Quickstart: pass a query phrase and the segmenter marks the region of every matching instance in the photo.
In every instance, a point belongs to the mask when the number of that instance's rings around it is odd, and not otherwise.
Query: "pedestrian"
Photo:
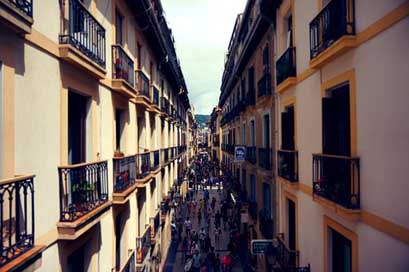
[[[222,271],[225,272],[230,272],[231,270],[231,259],[229,255],[228,254],[223,256],[221,261],[222,267]]]
[[[215,238],[215,242],[218,246],[220,237],[221,232],[220,228],[217,226],[216,225],[214,232]]]
[[[204,251],[205,253],[209,252],[210,248],[212,247],[211,242],[211,240],[209,235],[208,233],[204,241]]]
[[[215,209],[216,203],[216,199],[217,198],[213,197],[211,203],[211,207],[213,212]]]
[[[184,223],[185,227],[186,235],[188,237],[190,236],[190,232],[192,227],[192,222],[191,222],[189,217],[187,217]]]
[[[206,262],[209,272],[214,272],[214,264],[216,256],[215,257],[214,248],[212,247],[210,247],[210,251],[207,255],[206,258]]]
[[[219,272],[220,270],[220,258],[219,254],[216,254],[214,261],[213,268],[214,266],[214,272]]]
[[[218,210],[215,215],[215,220],[214,224],[215,222],[215,227],[218,228],[220,227],[221,223],[221,215],[220,210]]]
[[[200,244],[202,249],[204,248],[204,243],[206,236],[206,232],[204,228],[201,228],[199,235]]]
[[[201,259],[199,253],[200,252],[195,252],[193,256],[193,271],[196,272],[200,272],[201,264]]]

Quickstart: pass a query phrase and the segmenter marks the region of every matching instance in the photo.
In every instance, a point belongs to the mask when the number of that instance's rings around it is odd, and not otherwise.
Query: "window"
[[[142,68],[142,47],[138,42],[137,44],[137,67],[140,71]]]
[[[291,199],[287,199],[287,215],[288,213],[287,220],[287,224],[288,242],[289,248],[292,250],[296,250],[296,217],[295,213],[296,213],[295,203]]]
[[[252,173],[250,176],[250,201],[252,202],[256,202],[256,184],[255,177]]]
[[[254,67],[251,67],[248,71],[248,91],[249,93],[253,92],[254,93],[255,86],[254,83],[254,78],[255,72]]]
[[[286,150],[294,150],[295,146],[294,131],[294,105],[291,105],[286,107],[284,112],[281,113],[281,149]]]
[[[270,146],[270,118],[269,114],[265,114],[263,117],[263,144],[265,148],[269,148]]]
[[[245,145],[247,144],[246,137],[246,125],[245,122],[242,126],[242,144]]]
[[[263,64],[265,72],[266,72],[266,71],[269,67],[269,46],[268,44],[264,47],[263,52]]]
[[[119,12],[117,9],[115,12],[115,21],[116,39],[116,44],[123,45],[123,17]]]
[[[255,122],[256,121],[252,120],[250,122],[250,136],[251,146],[255,146],[256,145],[255,142]]]
[[[246,169],[242,169],[242,191],[245,192],[247,191],[246,176]]]
[[[328,238],[329,249],[328,256],[329,260],[328,265],[329,263],[329,272],[352,272],[352,245],[351,240],[345,237],[340,233],[328,226],[328,234],[329,240]]]
[[[271,218],[271,189],[269,184],[264,182],[262,187],[263,189],[263,210],[265,214],[268,218]]]
[[[293,46],[292,31],[293,33],[292,24],[293,24],[292,19],[292,15],[289,15],[287,18],[287,48],[289,48]]]
[[[115,114],[115,123],[116,141],[116,146],[115,146],[117,151],[123,151],[122,145],[121,144],[123,136],[124,128],[124,111],[119,109],[116,109]]]

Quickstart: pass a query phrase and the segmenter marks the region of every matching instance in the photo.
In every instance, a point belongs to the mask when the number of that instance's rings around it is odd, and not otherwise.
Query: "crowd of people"
[[[241,238],[239,228],[240,221],[237,212],[229,196],[230,194],[228,190],[230,181],[228,177],[221,175],[220,169],[216,163],[209,161],[207,155],[201,155],[194,161],[187,175],[189,182],[189,189],[186,195],[181,198],[180,204],[175,207],[174,218],[172,224],[172,237],[177,241],[182,252],[186,272],[230,272],[232,269],[237,258],[237,250],[240,245]],[[227,249],[226,247],[226,235],[228,239]]]

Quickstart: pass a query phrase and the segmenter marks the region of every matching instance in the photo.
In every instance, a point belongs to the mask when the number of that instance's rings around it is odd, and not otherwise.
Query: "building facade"
[[[86,0],[39,1],[34,0],[0,0],[0,145],[1,247],[0,271],[111,271],[158,270],[164,262],[170,241],[169,216],[166,204],[174,185],[182,180],[189,158],[194,157],[193,139],[196,129],[183,76],[176,54],[172,35],[167,23],[159,0],[108,0],[104,1]]]
[[[245,11],[238,16],[229,47],[222,83],[219,105],[222,110],[222,159],[224,164],[241,183],[247,199],[254,239],[273,238],[273,244],[281,254],[272,254],[272,261],[263,259],[258,268],[268,270],[270,265],[286,270],[296,267],[299,271],[408,271],[409,264],[409,214],[405,199],[409,186],[405,183],[404,156],[409,147],[406,139],[409,132],[408,122],[398,121],[408,113],[406,87],[409,83],[407,76],[409,57],[407,50],[409,42],[409,1],[311,0],[305,1],[285,0],[281,1],[248,1]],[[247,162],[234,163],[234,149],[236,145],[247,145]],[[268,227],[264,226],[266,209],[270,204]],[[266,27],[260,30],[260,20],[266,22]]]

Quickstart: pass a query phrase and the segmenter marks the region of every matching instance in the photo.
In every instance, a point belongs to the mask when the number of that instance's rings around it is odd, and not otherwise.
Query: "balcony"
[[[136,84],[137,94],[136,99],[135,99],[137,104],[140,104],[146,108],[149,108],[151,103],[150,88],[150,84],[149,79],[142,70],[139,70],[135,72],[137,81]]]
[[[148,253],[151,246],[151,229],[150,225],[147,225],[146,229],[144,231],[140,236],[136,238],[137,261],[138,264],[142,264],[144,260]]]
[[[0,0],[0,17],[1,21],[6,23],[9,28],[20,34],[27,34],[31,33],[31,27],[33,23],[33,5],[32,0]]]
[[[311,21],[309,26],[310,30],[310,65],[312,68],[316,68],[320,67],[329,61],[356,46],[355,38],[354,1],[350,1],[342,0],[332,0],[327,4],[315,18]]]
[[[280,270],[277,271],[288,271],[301,272],[305,271],[309,272],[309,267],[308,265],[308,270],[303,270],[306,269],[302,267],[298,267],[299,263],[299,253],[298,251],[289,249],[284,240],[284,234],[279,234],[275,237],[274,241],[276,241],[276,246],[272,246],[275,247],[275,254],[276,261],[280,269]]]
[[[160,100],[160,96],[159,93],[160,93],[157,87],[153,86],[152,89],[152,101],[153,105],[159,108],[160,108],[160,103],[159,105],[160,101],[159,103]]]
[[[170,155],[171,159],[172,161],[175,157],[175,152],[174,148],[170,148],[171,157]]]
[[[164,114],[169,115],[169,102],[167,98],[163,97],[161,97],[161,109]]]
[[[160,167],[160,151],[158,150],[154,151],[152,151],[151,154],[151,161],[152,165],[151,167],[151,171],[157,171]]]
[[[168,148],[164,148],[166,149],[162,149],[163,157],[163,163],[165,164],[169,162],[169,153],[170,153]]]
[[[155,216],[150,218],[151,234],[151,243],[155,243],[155,237],[159,230],[160,224],[160,210],[158,210]]]
[[[258,96],[259,98],[265,96],[270,95],[272,90],[272,85],[271,74],[269,73],[265,73],[262,78],[258,81]]]
[[[35,220],[34,181],[34,175],[28,176],[20,176],[13,178],[0,180],[1,216],[1,248],[0,267],[5,270],[1,271],[11,271],[12,266],[10,262],[30,251],[34,248],[34,226]],[[10,267],[5,267],[8,263]]]
[[[132,97],[135,95],[134,82],[134,63],[131,58],[127,55],[122,46],[118,45],[112,45],[112,88],[117,91],[121,92],[130,97]]]
[[[259,165],[262,169],[267,170],[272,170],[272,149],[270,148],[260,148],[258,149],[259,155]]]
[[[59,174],[60,196],[60,219],[58,225],[58,229],[62,238],[71,239],[76,239],[82,232],[77,233],[78,228],[84,226],[86,222],[92,220],[94,224],[97,223],[93,219],[100,215],[109,206],[108,197],[108,175],[107,160],[102,162],[75,164],[77,165],[62,166],[58,168]],[[89,224],[88,229],[91,227]]]
[[[356,157],[350,157],[322,154],[313,154],[313,194],[337,204],[347,209],[354,210],[360,210],[360,160]]]
[[[131,155],[133,156],[129,156],[118,158],[113,158],[113,164],[114,174],[113,179],[114,183],[113,194],[113,202],[117,204],[121,204],[125,202],[127,198],[130,194],[135,188],[134,184],[136,183],[137,173],[137,159],[135,155]]]
[[[246,160],[252,164],[256,164],[257,161],[256,148],[255,146],[250,146],[246,147]]]
[[[280,93],[296,83],[296,51],[295,47],[289,47],[283,54],[276,63],[276,67],[277,75],[276,73],[277,87],[277,92]]]
[[[230,144],[226,144],[226,152],[230,154],[234,154],[235,145]]]
[[[147,153],[141,153],[136,156],[137,158],[137,179],[144,179],[150,175],[151,167],[151,156],[150,152],[145,152]]]
[[[123,265],[119,271],[120,272],[136,272],[136,264],[135,251],[133,250],[131,250],[129,255],[124,265]]]
[[[278,176],[279,176],[293,183],[299,182],[298,181],[298,152],[293,150],[279,150],[278,153]]]
[[[105,30],[82,4],[79,0],[69,0],[68,17],[63,22],[63,33],[59,37],[60,46],[59,47],[59,53],[61,57],[68,62],[76,66],[84,69],[96,77],[101,79],[105,77],[105,61],[106,57],[105,40]]]
[[[272,239],[273,237],[274,228],[273,221],[271,218],[271,213],[263,209],[259,211],[259,229],[260,233],[264,236],[264,239]]]

